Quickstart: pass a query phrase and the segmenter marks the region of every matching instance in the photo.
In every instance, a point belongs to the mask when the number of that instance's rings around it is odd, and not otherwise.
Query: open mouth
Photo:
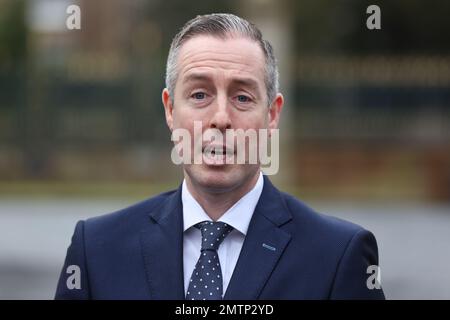
[[[230,164],[233,159],[235,154],[235,150],[226,146],[220,145],[207,145],[209,146],[204,146],[202,150],[204,162],[209,165],[221,165]]]

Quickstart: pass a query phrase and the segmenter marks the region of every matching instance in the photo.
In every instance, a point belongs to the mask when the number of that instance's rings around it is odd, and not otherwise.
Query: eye
[[[252,101],[251,100],[248,96],[242,95],[238,95],[237,98],[238,102],[244,103]]]
[[[204,92],[197,92],[193,94],[192,93],[191,97],[197,100],[201,100],[205,99],[206,95]]]

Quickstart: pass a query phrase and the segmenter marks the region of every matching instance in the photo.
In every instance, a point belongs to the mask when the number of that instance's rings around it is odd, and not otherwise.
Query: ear
[[[173,131],[173,103],[168,90],[167,88],[164,88],[162,92],[162,100],[164,107],[167,126],[169,127],[170,131]]]
[[[284,102],[284,98],[282,94],[278,93],[270,106],[269,113],[269,128],[270,130],[278,128],[279,121],[282,108],[283,108]]]

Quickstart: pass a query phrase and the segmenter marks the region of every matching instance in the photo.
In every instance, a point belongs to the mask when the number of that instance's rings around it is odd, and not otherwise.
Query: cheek
[[[173,114],[174,122],[177,121],[181,125],[187,125],[191,124],[195,121],[207,121],[211,115],[208,112],[209,108],[197,108],[190,106],[187,103],[179,102],[175,106],[173,110]]]
[[[174,128],[184,128],[188,129],[190,124],[192,125],[192,122],[190,118],[190,114],[179,104],[174,107],[172,117],[173,115],[173,122]]]
[[[251,128],[257,129],[262,128],[267,128],[268,126],[268,119],[269,121],[267,114],[258,113],[256,114],[251,115],[248,117],[237,117],[237,120],[240,125],[239,126],[239,127],[248,129]]]

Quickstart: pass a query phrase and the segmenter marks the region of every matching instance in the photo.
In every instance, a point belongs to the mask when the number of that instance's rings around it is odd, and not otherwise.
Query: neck
[[[255,174],[248,179],[241,185],[229,190],[222,192],[214,192],[193,183],[189,176],[185,173],[186,185],[189,191],[194,198],[213,221],[217,221],[221,216],[237,202],[255,186],[258,180],[260,173],[259,169]]]

